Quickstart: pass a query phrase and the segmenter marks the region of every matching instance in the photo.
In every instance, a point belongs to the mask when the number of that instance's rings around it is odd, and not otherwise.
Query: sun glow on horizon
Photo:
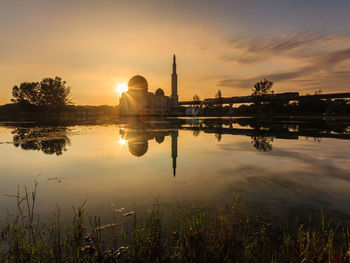
[[[127,92],[128,91],[128,87],[126,83],[127,82],[122,82],[124,83],[118,83],[116,84],[115,93],[116,91],[119,95],[120,97],[123,92]]]

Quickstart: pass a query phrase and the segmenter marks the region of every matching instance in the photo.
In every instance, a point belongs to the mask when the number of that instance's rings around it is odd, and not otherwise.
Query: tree
[[[39,94],[40,86],[38,82],[25,82],[20,84],[20,86],[14,86],[12,92],[12,96],[14,97],[10,100],[16,104],[23,106],[35,106],[39,105]]]
[[[12,92],[12,97],[11,101],[21,106],[30,106],[34,107],[39,106],[49,106],[57,109],[71,103],[70,94],[70,87],[66,87],[66,81],[63,81],[59,76],[54,78],[46,78],[39,82],[25,82],[20,84],[20,86],[14,86]]]
[[[215,98],[222,98],[222,94],[221,90],[217,90],[219,91],[215,94]]]
[[[40,83],[40,104],[46,106],[61,107],[71,103],[70,94],[70,87],[66,87],[66,81],[64,81],[59,77],[55,77],[54,79],[52,78],[47,78],[43,79]]]
[[[193,97],[193,101],[200,101],[200,97],[198,95],[194,95]]]
[[[251,94],[253,96],[261,96],[269,94],[273,94],[274,92],[272,89],[273,82],[272,82],[268,80],[264,79],[259,81],[255,84]]]

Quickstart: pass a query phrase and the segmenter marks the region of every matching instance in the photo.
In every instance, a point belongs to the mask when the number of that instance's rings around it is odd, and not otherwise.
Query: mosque
[[[148,91],[148,82],[144,77],[140,75],[136,75],[131,78],[128,83],[128,91],[121,94],[119,109],[119,115],[156,115],[161,116],[173,114],[175,113],[178,106],[177,82],[176,63],[176,58],[174,54],[173,59],[173,67],[171,87],[172,87],[172,93],[170,97],[165,95],[164,91],[159,88],[153,93]]]

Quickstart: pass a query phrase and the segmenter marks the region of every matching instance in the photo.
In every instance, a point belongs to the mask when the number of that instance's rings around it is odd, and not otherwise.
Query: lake
[[[273,119],[263,120],[247,118],[215,119],[129,119],[97,124],[81,123],[69,123],[57,125],[28,123],[0,123],[0,206],[2,217],[15,208],[15,199],[7,195],[16,194],[18,185],[22,193],[24,185],[33,190],[34,183],[38,181],[38,196],[36,210],[43,218],[50,216],[57,204],[66,215],[70,214],[72,205],[78,205],[87,200],[86,206],[90,214],[110,217],[112,209],[119,208],[142,213],[156,201],[167,207],[179,201],[184,206],[201,203],[211,206],[223,204],[235,196],[240,196],[251,212],[276,220],[294,220],[320,213],[321,209],[338,220],[345,221],[350,220],[350,122],[346,120],[302,119]]]

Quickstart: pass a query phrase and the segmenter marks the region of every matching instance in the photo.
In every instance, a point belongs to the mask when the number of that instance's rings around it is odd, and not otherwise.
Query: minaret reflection
[[[129,152],[134,156],[139,157],[145,155],[148,150],[148,141],[153,139],[160,144],[164,142],[166,136],[171,136],[171,154],[172,160],[173,176],[176,176],[178,149],[177,143],[178,137],[178,130],[173,128],[175,127],[170,128],[166,122],[159,122],[143,121],[138,118],[128,118],[126,122],[124,120],[125,127],[120,129],[121,140],[120,141],[121,144],[127,144]]]
[[[178,137],[178,131],[176,130],[171,132],[172,146],[172,152],[173,168],[173,174],[174,178],[176,175],[176,171],[177,165],[176,161],[177,157],[178,152],[177,154]]]

